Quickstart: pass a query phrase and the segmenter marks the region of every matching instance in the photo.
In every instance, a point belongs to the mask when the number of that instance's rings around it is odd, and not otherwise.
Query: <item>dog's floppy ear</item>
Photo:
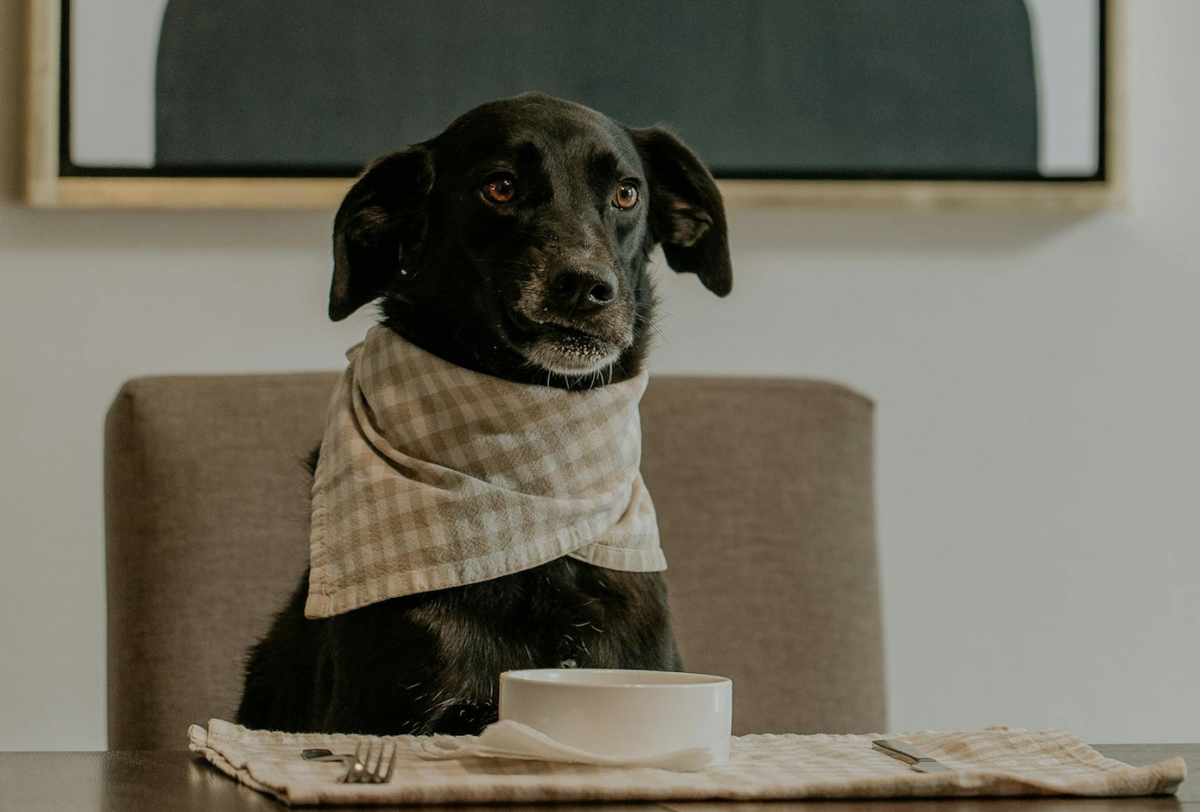
[[[373,162],[346,195],[335,217],[333,233],[334,268],[329,301],[329,317],[338,322],[380,296],[391,284],[402,269],[402,260],[418,249],[424,236],[424,207],[432,182],[432,166],[428,150],[421,144],[408,149],[390,154]]]
[[[704,286],[719,296],[726,296],[732,288],[732,271],[722,197],[711,174],[695,154],[673,134],[662,128],[632,129],[632,134],[646,171],[649,188],[649,224],[651,240],[662,245],[667,262],[674,271],[696,273]]]

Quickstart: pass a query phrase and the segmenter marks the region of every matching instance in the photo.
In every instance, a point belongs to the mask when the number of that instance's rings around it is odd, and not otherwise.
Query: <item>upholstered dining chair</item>
[[[685,668],[734,679],[735,732],[866,732],[886,729],[884,677],[873,507],[872,402],[839,385],[814,380],[654,377],[643,404],[643,473],[657,508],[669,569],[666,576]],[[182,748],[188,723],[232,717],[238,701],[244,656],[296,583],[307,559],[308,497],[302,458],[318,443],[335,373],[157,377],[132,380],[121,389],[107,417],[105,470],[108,614],[108,742],[111,749]]]

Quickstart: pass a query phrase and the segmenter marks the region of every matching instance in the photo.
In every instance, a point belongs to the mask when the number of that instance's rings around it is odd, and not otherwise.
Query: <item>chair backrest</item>
[[[872,403],[835,384],[792,380],[680,378],[654,377],[643,404],[643,474],[655,500],[670,568],[666,574],[680,646],[688,670],[728,675],[735,680],[735,732],[861,732],[886,728],[881,627],[874,534],[872,471]],[[179,748],[188,723],[231,717],[238,701],[245,653],[293,588],[307,559],[308,495],[302,459],[318,444],[335,373],[144,378],[126,383],[109,412],[106,433],[109,746],[114,749]]]

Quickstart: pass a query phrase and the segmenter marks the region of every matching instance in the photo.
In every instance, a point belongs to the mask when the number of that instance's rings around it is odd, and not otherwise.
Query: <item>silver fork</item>
[[[334,754],[326,749],[308,749],[301,754],[307,760],[342,762],[346,767],[345,772],[338,779],[339,783],[386,783],[390,778],[396,755],[396,747],[394,742],[373,742],[368,741],[357,743],[354,754]]]
[[[396,755],[396,747],[394,742],[384,741],[380,742],[365,741],[356,745],[353,763],[348,764],[346,772],[340,779],[340,783],[384,783],[389,782]]]

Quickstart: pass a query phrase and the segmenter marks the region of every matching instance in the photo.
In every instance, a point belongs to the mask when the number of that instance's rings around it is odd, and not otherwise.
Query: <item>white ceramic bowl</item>
[[[728,761],[732,715],[732,682],[727,678],[700,674],[631,670],[573,669],[536,669],[504,672],[499,677],[499,718],[523,723],[562,743],[596,754],[626,758],[650,757],[696,747],[709,748],[716,764]]]

